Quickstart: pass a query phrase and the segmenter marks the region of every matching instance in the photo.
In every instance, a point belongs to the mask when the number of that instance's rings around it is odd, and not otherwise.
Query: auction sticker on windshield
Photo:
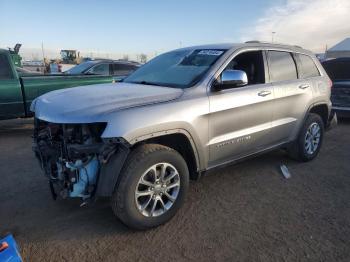
[[[205,55],[218,56],[222,54],[224,52],[220,50],[202,50],[197,54],[200,55]]]

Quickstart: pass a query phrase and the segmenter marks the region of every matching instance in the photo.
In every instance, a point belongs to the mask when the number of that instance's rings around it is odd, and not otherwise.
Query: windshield
[[[95,64],[96,64],[96,63],[92,61],[87,61],[89,62],[84,62],[80,64],[75,66],[64,72],[64,73],[71,74],[81,74]]]
[[[163,54],[153,59],[126,78],[125,78],[123,82],[155,85],[180,88],[186,88],[192,86],[197,83],[215,62],[223,55],[226,50],[210,49],[198,49],[194,50],[177,50]]]

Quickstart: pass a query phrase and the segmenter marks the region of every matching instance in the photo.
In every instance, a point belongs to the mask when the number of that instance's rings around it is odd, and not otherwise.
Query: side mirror
[[[215,81],[214,88],[217,90],[227,89],[237,87],[243,86],[248,84],[248,80],[247,75],[244,71],[238,70],[226,70],[222,72],[220,80]]]

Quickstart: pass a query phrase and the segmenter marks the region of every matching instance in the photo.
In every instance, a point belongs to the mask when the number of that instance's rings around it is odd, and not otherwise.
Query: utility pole
[[[44,63],[45,63],[45,57],[44,48],[43,41],[41,45],[42,50],[42,54]]]
[[[271,32],[272,44],[274,41],[274,35],[277,33],[273,31]]]

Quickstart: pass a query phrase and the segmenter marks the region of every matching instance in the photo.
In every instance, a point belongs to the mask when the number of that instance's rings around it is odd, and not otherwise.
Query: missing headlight
[[[101,136],[106,126],[106,123],[78,124],[55,124],[35,119],[34,142],[33,148],[40,161],[42,167],[50,180],[50,185],[54,198],[58,195],[64,198],[69,197],[80,197],[84,199],[88,199],[95,193],[100,165],[104,163],[106,155],[115,151],[116,144],[109,144],[102,141]]]

